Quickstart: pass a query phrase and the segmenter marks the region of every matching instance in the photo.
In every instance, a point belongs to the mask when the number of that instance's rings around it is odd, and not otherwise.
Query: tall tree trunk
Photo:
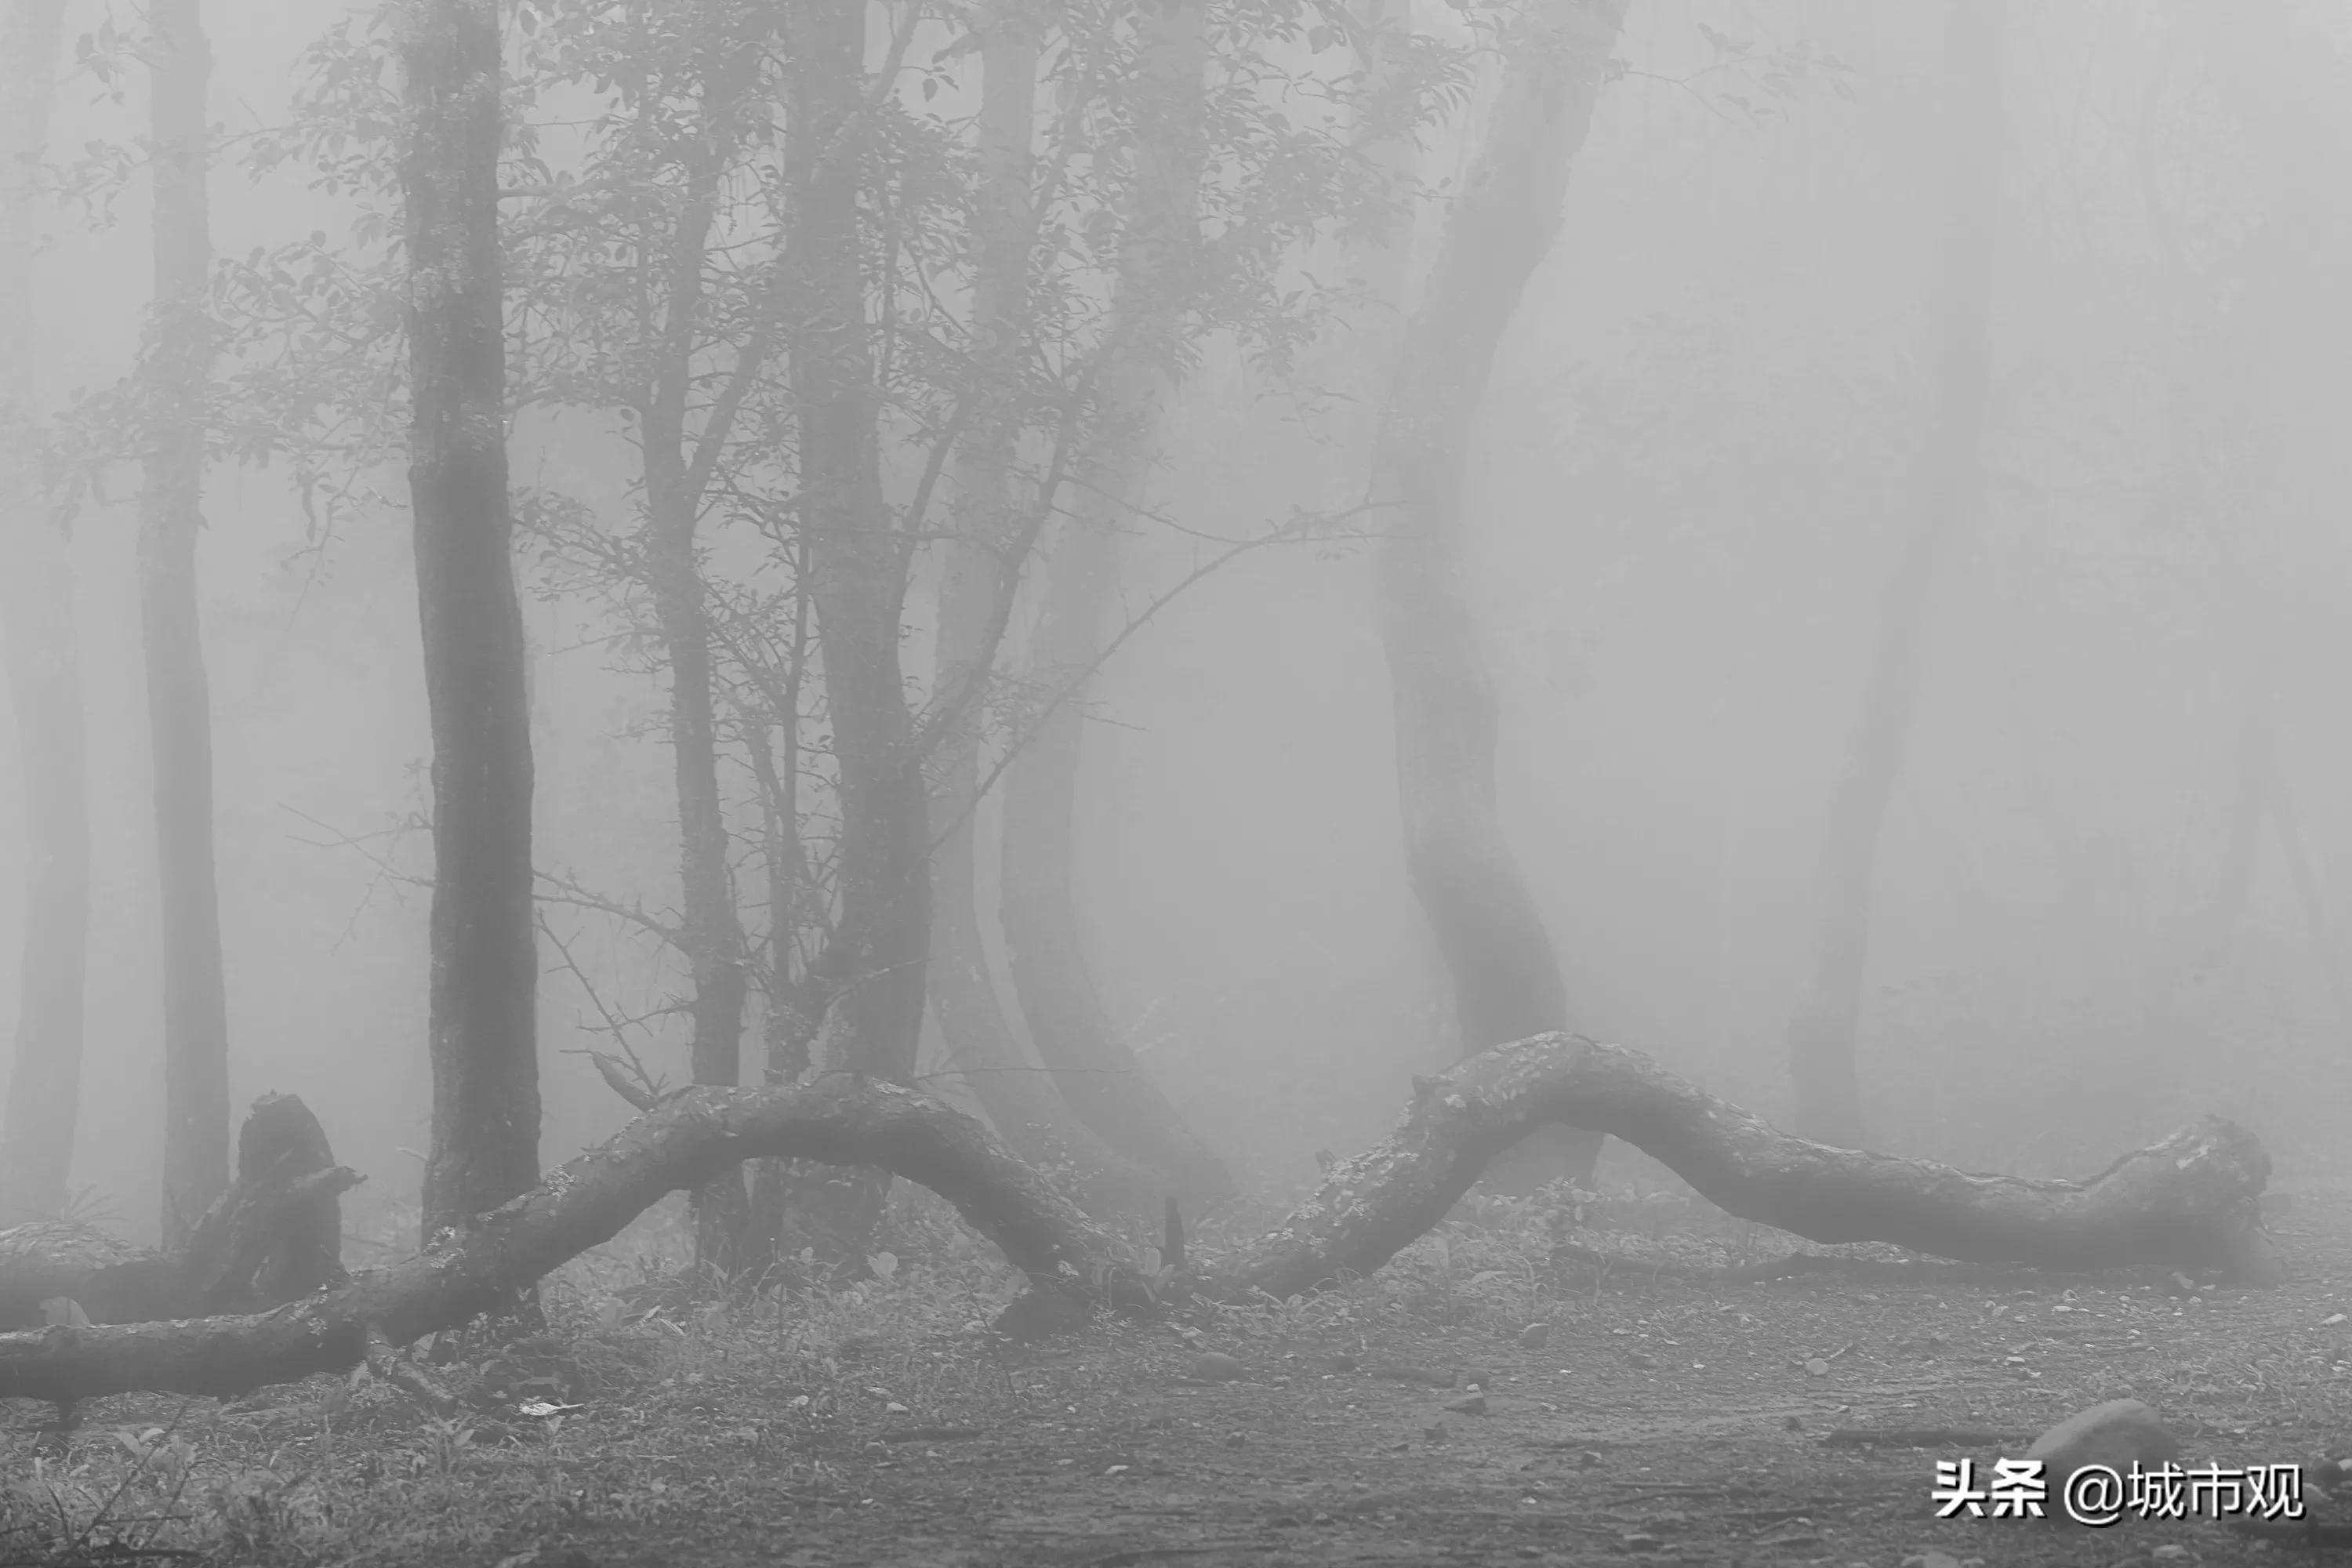
[[[511,560],[497,179],[501,132],[499,30],[494,0],[413,0],[401,40],[409,123],[403,164],[409,278],[406,312],[413,396],[410,477],[423,644],[433,743],[435,880],[431,911],[430,1048],[434,1079],[433,1131],[422,1195],[424,1232],[459,1227],[537,1181],[540,1114],[535,1026],[536,958],[530,854],[532,773],[523,628]]]
[[[805,311],[792,352],[801,500],[836,768],[841,826],[835,870],[840,918],[824,956],[836,1007],[833,1056],[822,1067],[902,1083],[912,1079],[920,1034],[929,926],[929,805],[900,662],[901,616],[910,549],[908,536],[891,528],[881,491],[874,376],[857,221],[863,159],[826,152],[835,137],[860,134],[866,16],[864,0],[813,0],[792,14],[798,204],[792,246],[803,253]],[[835,1196],[816,1205],[818,1221],[848,1244],[859,1245],[879,1215],[888,1173],[857,1169],[834,1180]]]
[[[199,0],[152,0],[151,140],[154,190],[155,315],[147,362],[148,428],[139,546],[142,625],[162,920],[165,1113],[162,1214],[165,1247],[179,1246],[228,1183],[230,1127],[225,984],[215,865],[212,736],[195,575],[207,433],[205,401],[213,350],[205,306],[210,259],[206,100],[210,65]]]
[[[1052,1082],[1027,1058],[1005,1014],[990,965],[979,916],[976,856],[985,699],[1030,539],[1032,513],[1051,500],[1016,504],[1013,467],[1024,426],[1019,393],[1026,359],[1027,281],[1035,229],[1033,193],[1035,99],[1044,22],[1032,5],[1007,0],[988,13],[981,55],[984,90],[980,115],[980,254],[973,289],[974,403],[953,470],[960,516],[947,546],[939,590],[932,719],[932,921],[929,998],[950,1061],[1009,1146],[1034,1167],[1071,1169],[1089,1211],[1139,1206],[1157,1194],[1153,1184],[1074,1117]]]
[[[1526,14],[1485,139],[1449,216],[1439,252],[1404,334],[1371,458],[1371,494],[1383,536],[1375,564],[1381,629],[1392,679],[1398,779],[1409,877],[1453,982],[1461,1047],[1467,1053],[1567,1026],[1567,1000],[1558,957],[1500,826],[1496,802],[1496,698],[1463,579],[1461,484],[1466,451],[1497,348],[1527,284],[1559,229],[1570,174],[1586,135],[1623,16],[1624,0],[1540,0]],[[1565,1152],[1570,1173],[1588,1178],[1601,1140],[1588,1133]]]
[[[1932,274],[1930,363],[1934,401],[1923,464],[1920,506],[1881,594],[1876,640],[1861,710],[1830,805],[1811,974],[1788,1028],[1794,1130],[1801,1135],[1843,1147],[1863,1147],[1868,1139],[1855,1066],[1858,1016],[1866,963],[1876,847],[1907,745],[1926,657],[1927,624],[1940,565],[1976,493],[1989,401],[1989,321],[1998,200],[2002,37],[2007,0],[1948,0],[1947,49],[1950,73],[1944,130],[1948,161],[1943,228]]]
[[[690,1063],[693,1082],[734,1087],[740,1085],[740,1040],[748,985],[742,931],[728,862],[729,840],[718,776],[718,740],[708,619],[696,538],[705,494],[688,458],[686,425],[705,283],[705,264],[740,68],[722,59],[705,88],[701,140],[689,157],[686,195],[671,255],[657,372],[644,410],[643,446],[647,510],[645,553],[653,602],[669,667],[669,724],[680,837],[681,945],[688,963],[692,985]],[[736,1268],[747,1211],[741,1173],[730,1168],[695,1195],[698,1255],[725,1274]],[[714,452],[725,430],[705,430],[700,450]],[[746,48],[734,53],[737,62],[757,58]]]
[[[44,152],[63,0],[10,0],[0,18],[0,365],[11,368],[0,376],[0,508],[5,508],[8,560],[0,573],[0,617],[5,617],[6,664],[18,734],[27,852],[19,1011],[5,1120],[0,1121],[0,1226],[55,1215],[65,1205],[76,1128],[83,1037],[89,866],[86,750],[71,574],[64,533],[41,503],[34,451],[36,411],[18,367],[30,364],[31,268],[39,159]]]
[[[1057,699],[1005,772],[1000,909],[1015,993],[1038,1054],[1077,1117],[1112,1146],[1160,1171],[1195,1198],[1223,1195],[1234,1184],[1223,1160],[1179,1116],[1107,1013],[1087,963],[1076,901],[1074,838],[1084,736],[1083,683],[1102,657],[1126,555],[1125,508],[1133,505],[1157,458],[1160,422],[1171,388],[1171,339],[1186,308],[1184,272],[1197,241],[1197,188],[1205,151],[1205,16],[1197,0],[1176,0],[1137,12],[1137,26],[1151,35],[1138,104],[1138,170],[1118,274],[1108,342],[1097,382],[1098,432],[1079,496],[1051,557],[1032,655]]]

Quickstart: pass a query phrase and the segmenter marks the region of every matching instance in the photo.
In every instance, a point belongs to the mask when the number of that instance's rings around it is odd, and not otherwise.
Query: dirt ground
[[[2276,1291],[2196,1290],[2163,1274],[2068,1277],[1917,1265],[1885,1249],[1832,1249],[1853,1264],[1761,1284],[1690,1284],[1652,1264],[1746,1262],[1800,1244],[1673,1204],[1603,1229],[1530,1201],[1454,1220],[1374,1279],[1322,1298],[1119,1325],[1013,1349],[978,1331],[1003,1279],[979,1256],[910,1257],[884,1280],[793,1296],[749,1315],[687,1306],[644,1317],[646,1293],[587,1281],[550,1296],[555,1335],[445,1370],[483,1411],[442,1422],[383,1386],[324,1378],[229,1405],[151,1397],[93,1404],[69,1436],[40,1430],[47,1405],[10,1412],[0,1563],[131,1560],[480,1565],[893,1564],[1790,1563],[1897,1565],[1925,1552],[1991,1564],[2275,1561],[2279,1551],[2205,1521],[2133,1522],[2115,1529],[1932,1517],[1936,1459],[2021,1455],[2034,1433],[2084,1405],[2130,1394],[2155,1405],[2194,1463],[2314,1461],[2352,1439],[2352,1323],[2340,1315],[2352,1268],[2352,1200],[2305,1196],[2275,1224],[2296,1279]],[[1966,1427],[2015,1437],[1973,1447],[1850,1447],[1825,1439],[1860,1427]],[[1622,1259],[1599,1272],[1562,1240]],[[2314,1519],[2352,1515],[2314,1493]]]

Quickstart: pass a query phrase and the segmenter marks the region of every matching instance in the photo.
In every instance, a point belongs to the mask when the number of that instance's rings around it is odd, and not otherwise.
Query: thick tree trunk
[[[19,1004],[5,1120],[0,1120],[0,1225],[54,1215],[65,1206],[77,1120],[83,1035],[89,864],[86,749],[71,575],[65,537],[41,500],[34,458],[36,408],[29,397],[28,377],[0,374],[0,515],[8,553],[0,575],[0,620],[5,620],[5,654],[18,736],[27,851]],[[39,161],[44,150],[63,0],[9,0],[0,17],[0,366],[30,363],[31,269]]]
[[[1049,1078],[1027,1058],[1006,1016],[992,973],[980,921],[976,859],[982,751],[987,693],[1035,522],[1051,498],[1016,503],[1013,468],[1024,424],[1019,393],[1026,368],[1027,282],[1035,227],[1032,192],[1035,97],[1044,25],[1029,7],[1013,0],[988,14],[981,55],[984,89],[980,118],[980,256],[972,294],[974,400],[953,469],[959,512],[940,581],[931,717],[932,926],[928,989],[952,1070],[962,1078],[1003,1140],[1031,1166],[1068,1170],[1083,1203],[1093,1212],[1141,1208],[1156,1200],[1161,1187],[1076,1119]]]
[[[226,1188],[229,1161],[226,1008],[215,863],[211,716],[194,573],[206,448],[205,385],[213,355],[212,325],[205,312],[210,261],[206,100],[210,59],[198,0],[155,0],[150,8],[152,84],[151,139],[155,208],[153,255],[156,300],[145,369],[148,426],[140,541],[141,595],[162,922],[163,1021],[165,1102],[162,1217],[165,1245],[180,1241]]]
[[[1025,738],[1004,775],[1001,915],[1016,995],[1036,1051],[1071,1110],[1108,1144],[1160,1171],[1194,1200],[1223,1197],[1234,1185],[1223,1159],[1181,1119],[1108,1015],[1087,957],[1076,898],[1074,844],[1085,731],[1084,684],[1103,656],[1126,554],[1126,519],[1157,458],[1160,418],[1171,388],[1172,338],[1187,307],[1185,271],[1197,241],[1197,189],[1205,146],[1205,17],[1200,6],[1188,0],[1138,16],[1153,35],[1138,106],[1138,173],[1118,269],[1108,343],[1097,384],[1097,435],[1071,516],[1048,561],[1045,597],[1033,640],[1033,665],[1058,699]]]
[[[1371,499],[1383,536],[1376,564],[1381,630],[1392,680],[1399,789],[1409,877],[1453,982],[1462,1048],[1467,1053],[1568,1025],[1566,990],[1552,943],[1502,832],[1496,806],[1496,696],[1463,580],[1461,495],[1464,462],[1496,353],[1529,278],[1549,251],[1560,224],[1570,173],[1587,132],[1622,18],[1623,0],[1538,0],[1513,45],[1500,98],[1454,209],[1419,304],[1407,325],[1372,456]],[[1601,1141],[1587,1136],[1565,1152],[1568,1173],[1588,1180]]]
[[[824,961],[838,1027],[829,1068],[902,1083],[915,1071],[926,985],[930,898],[929,801],[900,662],[901,615],[911,545],[891,526],[881,491],[874,377],[858,233],[859,157],[824,154],[835,137],[860,134],[866,14],[862,0],[814,0],[793,15],[794,140],[801,151],[793,247],[801,253],[806,311],[792,353],[802,514],[833,740],[841,823],[835,868],[839,917]],[[814,1206],[818,1222],[856,1247],[879,1215],[888,1176],[862,1171],[833,1181],[833,1195]]]
[[[1925,458],[1921,505],[1880,595],[1877,636],[1862,707],[1831,802],[1811,975],[1788,1027],[1794,1126],[1805,1135],[1847,1146],[1866,1139],[1856,1065],[1856,1035],[1867,954],[1876,847],[1907,745],[1921,682],[1934,591],[1942,563],[1977,490],[1988,404],[1989,321],[1998,200],[2001,57],[2006,0],[1949,0],[1947,54],[1950,63],[1945,226],[1936,258],[1931,304],[1934,409]]]
[[[501,131],[499,30],[492,0],[412,0],[401,37],[409,122],[403,163],[409,276],[407,309],[413,399],[410,475],[423,642],[433,742],[435,882],[431,911],[430,1048],[434,1079],[433,1135],[424,1182],[424,1233],[464,1226],[537,1180],[540,1111],[535,1028],[536,960],[530,856],[532,772],[523,630],[510,554],[497,174]]]
[[[2270,1163],[2252,1135],[2214,1117],[2120,1160],[2086,1183],[2032,1182],[1823,1146],[1790,1137],[1661,1070],[1637,1052],[1556,1034],[1498,1047],[1420,1084],[1399,1128],[1383,1145],[1334,1167],[1322,1188],[1233,1265],[1197,1279],[1193,1289],[1229,1301],[1289,1296],[1370,1272],[1440,1220],[1496,1152],[1537,1125],[1562,1119],[1604,1130],[1656,1156],[1730,1212],[1824,1242],[1890,1241],[1969,1262],[2017,1261],[2074,1270],[2140,1264],[2225,1268],[2251,1283],[2276,1283],[2280,1273],[2256,1210]],[[699,1186],[730,1163],[763,1156],[877,1164],[937,1191],[1041,1288],[1149,1311],[1155,1296],[1078,1210],[1004,1151],[979,1121],[898,1086],[838,1077],[804,1088],[741,1091],[698,1086],[672,1097],[465,1235],[446,1237],[422,1256],[264,1316],[0,1334],[0,1395],[68,1400],[141,1389],[222,1395],[355,1364],[375,1332],[394,1345],[467,1321],[619,1229],[669,1192]]]

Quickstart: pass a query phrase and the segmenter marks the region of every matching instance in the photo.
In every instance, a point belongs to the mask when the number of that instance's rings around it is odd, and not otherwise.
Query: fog
[[[1934,578],[1908,736],[1874,853],[1857,1079],[1876,1146],[1980,1168],[2074,1176],[2209,1110],[2257,1128],[2287,1181],[2341,1173],[2332,1110],[2352,1089],[2342,889],[2352,883],[2352,635],[2347,460],[2352,19],[2317,0],[2261,7],[2011,0],[2004,41],[1984,437],[1970,497]],[[1633,0],[1551,244],[1510,321],[1463,461],[1463,584],[1498,692],[1497,810],[1566,980],[1570,1019],[1778,1122],[1790,1115],[1789,1022],[1808,981],[1831,816],[1937,421],[1930,321],[1944,200],[1945,9],[1882,0]],[[1348,304],[1286,367],[1213,334],[1171,399],[1112,619],[1147,616],[1106,661],[1087,703],[1075,893],[1100,993],[1153,1077],[1252,1193],[1279,1197],[1387,1129],[1416,1076],[1459,1058],[1450,979],[1406,874],[1391,698],[1367,529],[1249,549],[1202,573],[1224,545],[1360,499],[1381,383],[1351,357],[1414,308]],[[199,593],[211,696],[232,1108],[270,1089],[300,1093],[367,1181],[352,1227],[413,1226],[433,1096],[426,1051],[430,752],[405,478],[396,451],[328,477],[345,500],[305,499],[286,463],[221,454],[206,468]],[[158,1229],[163,1003],[137,563],[139,465],[110,463],[69,530],[93,844],[84,1091],[70,1182],[131,1236]],[[678,826],[661,671],[614,646],[610,604],[572,588],[519,538],[536,776],[533,863],[626,907],[677,906]],[[551,1165],[633,1115],[582,1052],[610,1049],[604,1009],[647,1018],[631,1038],[667,1082],[687,1079],[686,966],[623,921],[554,906],[538,994],[543,1162]],[[215,251],[228,261],[320,231],[334,247],[381,197],[317,189],[299,163],[251,176],[242,154],[300,88],[303,48],[347,15],[323,0],[212,5]],[[44,201],[32,270],[30,363],[0,368],[43,418],[133,374],[151,292],[148,184],[135,171],[108,202]],[[630,525],[638,466],[616,426],[574,412],[522,411],[509,432],[513,479]],[[73,0],[47,150],[58,174],[144,136],[146,72],[126,66],[118,95],[70,59],[109,9]],[[1493,105],[1499,61],[1476,54],[1466,101],[1424,130],[1411,272],[1425,268]],[[12,740],[0,765],[0,1016],[16,1016],[25,917],[24,761]],[[2274,771],[2242,900],[2229,889],[2249,692],[2267,669]],[[929,546],[913,563],[902,652],[911,682],[928,691],[941,563]],[[723,773],[747,910],[760,816],[740,763]],[[977,814],[982,928],[994,946],[1000,801]],[[1612,1142],[1601,1181],[1671,1185],[1664,1167]],[[1416,5],[1415,28],[1467,44],[1461,13]],[[925,1087],[963,1095],[927,1022]],[[1328,238],[1283,263],[1298,279],[1341,265]],[[1018,665],[1036,611],[1025,590],[1007,638]],[[968,81],[932,107],[962,124]]]

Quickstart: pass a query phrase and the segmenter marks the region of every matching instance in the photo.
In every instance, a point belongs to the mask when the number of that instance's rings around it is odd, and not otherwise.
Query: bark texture
[[[523,630],[511,563],[497,177],[501,127],[499,31],[492,0],[411,0],[400,35],[408,120],[402,165],[409,274],[406,310],[413,396],[410,476],[423,643],[433,742],[435,881],[430,920],[430,1043],[434,1081],[433,1134],[424,1182],[424,1232],[460,1226],[536,1182],[540,1113],[535,1030],[536,959],[530,855],[532,773]]]
[[[1332,1167],[1322,1188],[1228,1267],[1198,1276],[1193,1289],[1229,1301],[1287,1296],[1370,1272],[1440,1220],[1497,1151],[1539,1124],[1566,1120],[1608,1131],[1658,1158],[1728,1211],[1823,1242],[1887,1240],[1968,1262],[2017,1261],[2073,1269],[2136,1264],[2224,1268],[2250,1283],[2275,1283],[2281,1274],[2256,1211],[2270,1162],[2251,1133],[2211,1117],[2075,1184],[1984,1174],[1795,1139],[1660,1069],[1637,1052],[1557,1033],[1498,1047],[1420,1084],[1396,1131],[1381,1146]],[[1007,1152],[979,1121],[900,1086],[836,1077],[809,1087],[741,1091],[698,1086],[674,1096],[463,1234],[444,1237],[421,1256],[264,1315],[0,1334],[0,1395],[68,1400],[141,1389],[220,1395],[356,1364],[374,1335],[396,1345],[493,1309],[547,1271],[612,1236],[667,1192],[701,1186],[728,1163],[765,1156],[877,1164],[940,1193],[1045,1294],[1078,1295],[1148,1311],[1155,1298],[1081,1212]]]
[[[1075,832],[1082,770],[1085,684],[1103,656],[1125,561],[1127,517],[1157,458],[1160,420],[1172,384],[1174,335],[1187,308],[1187,266],[1198,242],[1197,188],[1205,151],[1205,13],[1193,0],[1137,14],[1151,39],[1137,101],[1138,169],[1118,273],[1112,322],[1097,386],[1097,431],[1068,521],[1051,553],[1032,654],[1036,673],[1056,699],[1025,737],[1003,780],[1001,916],[1016,995],[1035,1048],[1068,1106],[1106,1142],[1159,1171],[1195,1201],[1224,1195],[1234,1185],[1222,1157],[1183,1121],[1140,1062],[1103,1004],[1087,961],[1075,888]]]
[[[207,440],[206,392],[215,341],[206,306],[210,262],[206,100],[210,62],[198,0],[155,0],[150,5],[155,304],[145,360],[146,438],[139,552],[142,618],[162,924],[163,1034],[165,1099],[162,1214],[165,1245],[180,1241],[226,1188],[229,1171],[228,1037],[215,857],[212,728],[197,592],[196,562]]]
[[[1855,1056],[1860,1001],[1866,969],[1875,853],[1907,745],[1925,663],[1934,590],[1953,539],[1977,492],[1989,398],[1989,324],[1998,202],[2002,34],[2008,0],[1949,0],[1948,31],[1950,100],[1945,112],[1948,157],[1945,221],[1933,268],[1929,362],[1934,378],[1932,419],[1924,457],[1921,504],[1881,592],[1876,641],[1858,717],[1830,805],[1811,974],[1788,1027],[1794,1127],[1807,1136],[1847,1145],[1867,1142]]]
[[[1526,287],[1559,232],[1570,171],[1585,137],[1622,23],[1623,0],[1539,0],[1514,42],[1499,100],[1449,217],[1439,251],[1403,336],[1372,455],[1370,496],[1383,536],[1375,564],[1380,625],[1391,677],[1399,792],[1409,878],[1452,979],[1462,1047],[1466,1053],[1568,1025],[1566,989],[1551,941],[1501,828],[1496,804],[1496,696],[1464,581],[1462,480],[1468,447],[1496,352]],[[1570,1173],[1589,1178],[1601,1142],[1588,1136],[1569,1152]]]
[[[41,500],[33,407],[24,377],[0,374],[0,530],[9,555],[0,574],[0,615],[24,785],[27,852],[18,1011],[5,1118],[0,1120],[0,1224],[55,1215],[65,1206],[77,1120],[83,1039],[89,868],[87,754],[71,574],[65,535]],[[9,0],[0,15],[0,367],[29,363],[37,169],[46,143],[63,0]]]

